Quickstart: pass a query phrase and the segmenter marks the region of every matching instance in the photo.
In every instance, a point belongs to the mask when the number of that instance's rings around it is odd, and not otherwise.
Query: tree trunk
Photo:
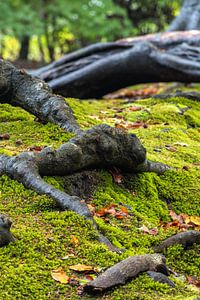
[[[37,76],[46,81],[55,92],[67,97],[88,98],[99,98],[106,94],[127,86],[135,84],[151,82],[168,82],[172,81],[189,82],[200,82],[200,60],[199,56],[200,32],[176,32],[156,34],[126,39],[110,43],[100,43],[92,45],[64,56],[59,60],[52,63],[40,69],[30,72],[33,76]]]
[[[29,50],[30,38],[28,35],[26,35],[22,37],[21,42],[21,46],[19,54],[19,59],[26,60],[28,59]]]

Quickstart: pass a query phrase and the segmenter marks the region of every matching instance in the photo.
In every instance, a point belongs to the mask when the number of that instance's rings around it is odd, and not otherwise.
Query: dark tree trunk
[[[26,60],[28,59],[29,50],[30,38],[28,35],[26,35],[22,37],[21,42],[21,46],[19,54],[19,59]]]
[[[87,98],[98,98],[110,92],[134,84],[152,82],[168,82],[172,81],[189,82],[200,82],[200,58],[199,54],[200,38],[200,32],[175,32],[151,35],[144,36],[116,41],[111,43],[101,43],[92,45],[64,56],[59,60],[52,63],[40,69],[30,72],[34,76],[38,76],[47,82],[54,91],[68,97]]]
[[[182,7],[179,15],[175,18],[171,24],[168,29],[168,31],[178,31],[195,30],[199,30],[200,28],[200,1],[198,0],[185,0]]]

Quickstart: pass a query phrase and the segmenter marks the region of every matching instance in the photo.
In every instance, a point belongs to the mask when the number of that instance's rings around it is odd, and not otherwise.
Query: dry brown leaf
[[[137,228],[147,234],[153,235],[153,236],[158,234],[158,229],[156,228],[149,229],[147,226],[143,225],[141,226],[143,227]]]
[[[69,278],[66,274],[64,270],[61,268],[60,268],[56,270],[52,270],[51,273],[52,278],[57,281],[61,283],[67,283],[69,282]]]
[[[120,183],[122,182],[122,175],[121,175],[119,170],[116,168],[114,167],[109,170],[113,177],[114,182],[119,184]]]
[[[78,237],[77,239],[74,235],[70,235],[70,236],[73,246],[77,246],[79,243]]]
[[[94,270],[94,267],[92,266],[90,266],[82,264],[76,264],[78,265],[69,266],[69,269],[79,272],[83,272],[92,271]]]
[[[133,106],[129,107],[130,112],[131,111],[135,111],[133,112],[137,111],[140,111],[141,109],[141,107],[137,106]]]

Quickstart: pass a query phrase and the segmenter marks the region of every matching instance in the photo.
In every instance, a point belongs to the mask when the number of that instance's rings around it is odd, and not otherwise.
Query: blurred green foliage
[[[48,0],[8,0],[4,1],[0,1],[0,55],[4,58],[16,59],[19,55],[20,47],[24,47],[23,43],[24,37],[28,37],[28,48],[27,58],[46,61],[53,60],[66,53],[75,49],[80,48],[92,43],[111,41],[124,37],[131,36],[159,31],[164,29],[179,9],[180,1],[154,0],[131,1],[123,0]],[[15,45],[8,47],[13,41],[15,41]],[[12,36],[15,40],[9,40]]]

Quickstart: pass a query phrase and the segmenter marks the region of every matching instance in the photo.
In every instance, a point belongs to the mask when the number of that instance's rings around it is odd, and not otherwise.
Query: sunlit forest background
[[[178,14],[180,7],[181,1],[157,0],[140,0],[136,1],[128,0],[28,0],[0,0],[0,57],[14,61],[29,61],[33,65],[40,65],[57,59],[64,54],[91,44],[91,43],[111,41],[127,37],[163,31],[174,17]]]

